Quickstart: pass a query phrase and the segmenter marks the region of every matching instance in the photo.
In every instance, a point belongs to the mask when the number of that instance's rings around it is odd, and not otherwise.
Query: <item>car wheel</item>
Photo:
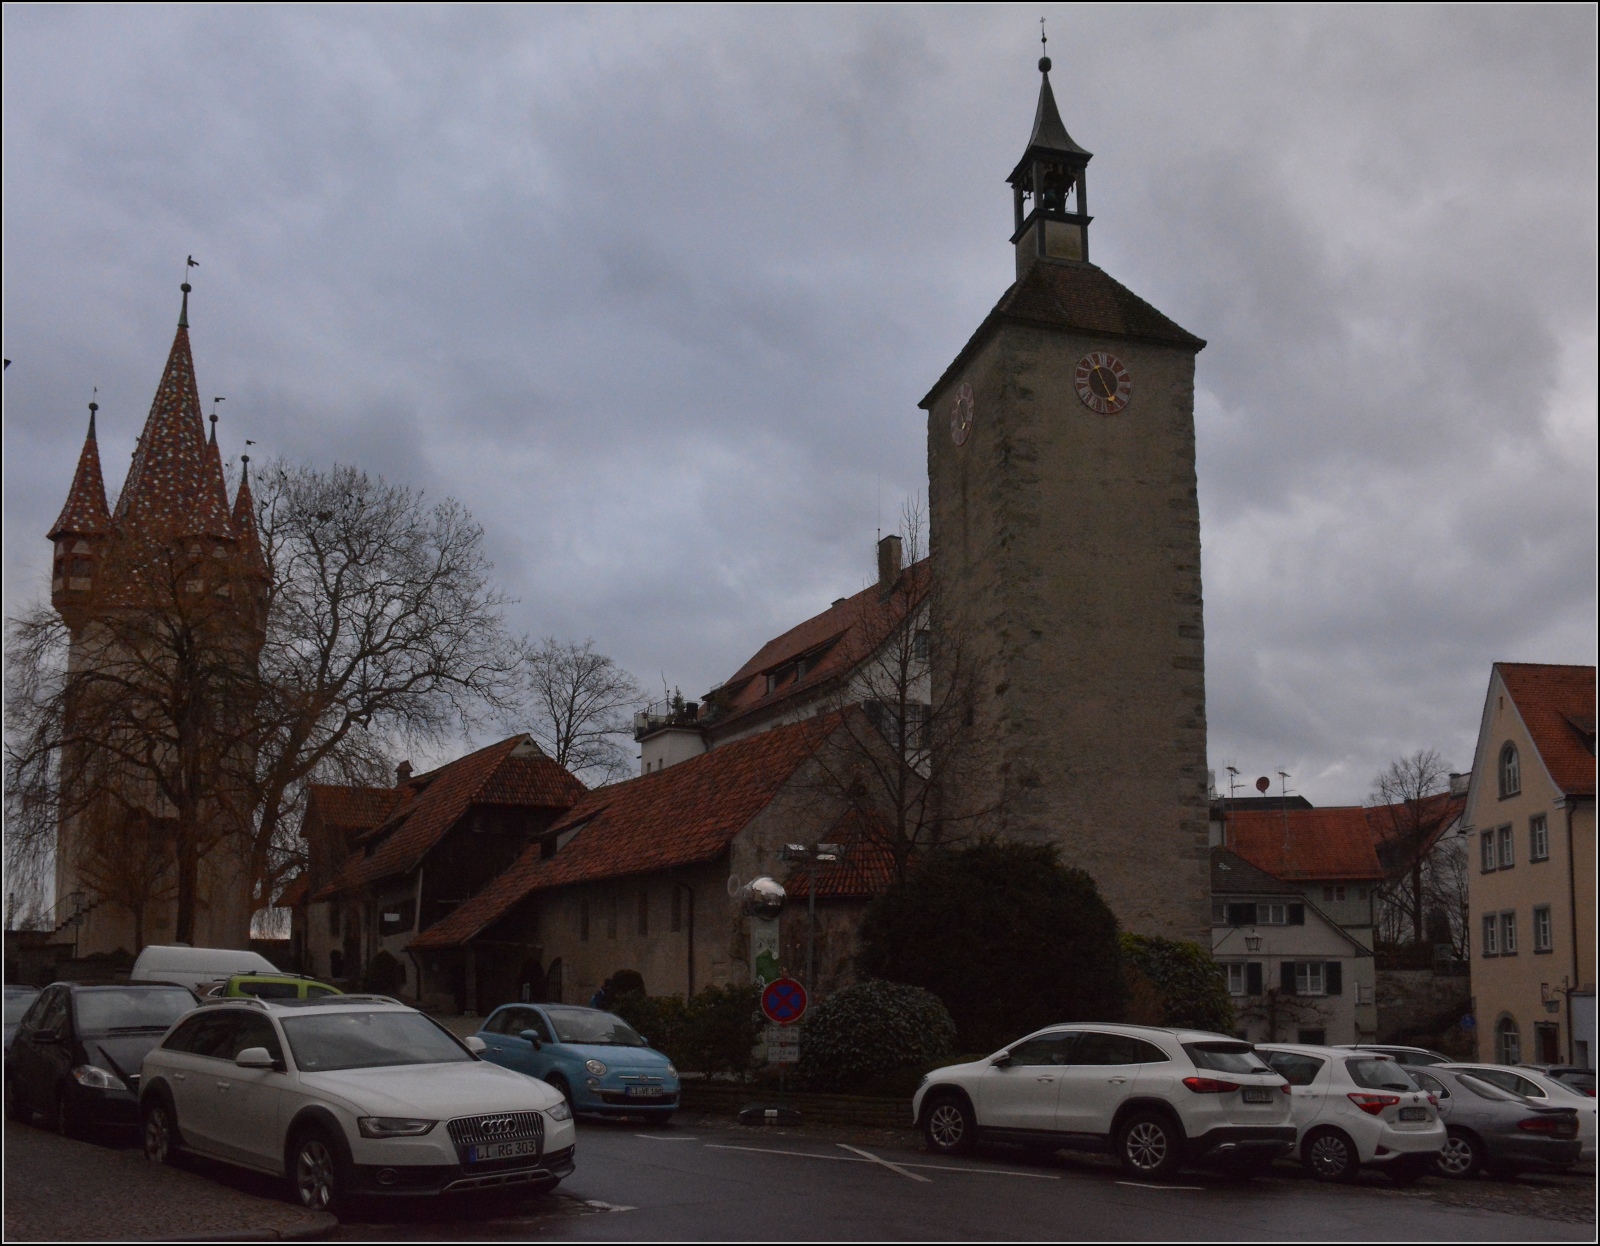
[[[963,1099],[956,1095],[944,1094],[924,1110],[923,1131],[930,1150],[939,1154],[958,1154],[970,1151],[976,1140],[976,1122],[971,1109]]]
[[[298,1136],[292,1152],[291,1175],[300,1203],[310,1210],[331,1212],[340,1208],[348,1199],[348,1174],[335,1141],[323,1129],[310,1129]]]
[[[572,1092],[565,1078],[558,1076],[553,1076],[547,1079],[549,1085],[562,1095],[570,1112],[575,1110]]]
[[[1438,1171],[1445,1177],[1462,1179],[1474,1177],[1483,1167],[1482,1147],[1475,1136],[1462,1130],[1449,1129],[1446,1143],[1437,1156],[1435,1162]]]
[[[1341,1131],[1329,1128],[1313,1132],[1304,1142],[1302,1150],[1304,1164],[1315,1179],[1324,1182],[1352,1182],[1357,1178],[1360,1165],[1359,1156],[1351,1139]]]
[[[1133,1176],[1150,1180],[1163,1180],[1175,1175],[1182,1162],[1183,1136],[1170,1117],[1154,1112],[1135,1112],[1124,1121],[1117,1134],[1117,1156],[1123,1168]]]
[[[146,1158],[152,1162],[176,1167],[179,1160],[179,1137],[172,1111],[160,1094],[152,1094],[142,1113],[142,1126],[143,1148]]]

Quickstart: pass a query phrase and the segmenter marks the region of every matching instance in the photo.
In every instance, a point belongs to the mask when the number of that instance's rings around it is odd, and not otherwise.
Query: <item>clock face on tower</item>
[[[964,382],[959,388],[953,400],[951,418],[951,437],[956,446],[962,446],[970,435],[974,419],[974,401],[970,384]]]
[[[1122,363],[1114,356],[1104,352],[1091,352],[1080,360],[1075,370],[1074,379],[1077,393],[1086,406],[1103,415],[1117,414],[1126,406],[1131,395],[1131,377]]]

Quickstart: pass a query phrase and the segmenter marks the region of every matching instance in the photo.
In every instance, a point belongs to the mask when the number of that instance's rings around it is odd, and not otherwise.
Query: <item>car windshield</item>
[[[1407,1092],[1421,1089],[1407,1071],[1393,1060],[1381,1059],[1351,1059],[1346,1061],[1346,1068],[1355,1084],[1367,1089],[1403,1091]]]
[[[12,992],[8,991],[5,996],[4,1005],[4,1021],[6,1025],[18,1024],[37,996],[39,992]]]
[[[125,988],[111,987],[77,991],[75,1002],[77,1029],[80,1034],[99,1034],[137,1030],[165,1030],[178,1018],[197,1006],[193,995],[184,988]]]
[[[353,1011],[283,1019],[282,1025],[298,1068],[303,1072],[321,1072],[362,1068],[466,1062],[474,1057],[429,1018],[415,1012]]]
[[[1265,1065],[1248,1042],[1226,1042],[1187,1043],[1182,1045],[1197,1068],[1237,1074],[1269,1074],[1273,1071]]]
[[[643,1047],[648,1045],[627,1023],[612,1014],[591,1009],[569,1008],[547,1008],[546,1011],[554,1027],[558,1042],[591,1045],[613,1045],[631,1047]]]

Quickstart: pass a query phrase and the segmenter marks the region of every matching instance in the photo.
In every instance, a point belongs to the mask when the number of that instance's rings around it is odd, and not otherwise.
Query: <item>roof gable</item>
[[[1565,795],[1594,796],[1595,792],[1596,761],[1595,756],[1596,668],[1592,666],[1496,663],[1495,668],[1512,700],[1554,786]]]
[[[1257,867],[1236,853],[1224,847],[1212,847],[1210,859],[1212,896],[1246,895],[1290,896],[1299,894],[1297,888]]]
[[[591,791],[550,828],[545,838],[579,831],[554,857],[544,858],[542,844],[533,844],[496,880],[413,941],[412,948],[455,946],[468,941],[534,891],[712,861],[726,851],[736,835],[769,804],[798,768],[837,727],[841,717],[835,712],[753,735],[659,771]]]

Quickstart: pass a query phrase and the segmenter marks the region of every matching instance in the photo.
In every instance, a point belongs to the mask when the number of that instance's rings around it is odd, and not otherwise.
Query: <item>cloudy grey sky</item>
[[[646,681],[698,694],[736,669],[763,641],[868,580],[876,529],[926,486],[923,395],[1011,279],[1009,171],[1027,139],[1037,88],[1037,8],[7,7],[4,25],[4,598],[10,612],[45,589],[48,529],[69,484],[93,384],[110,489],[118,489],[170,343],[184,255],[200,258],[191,321],[202,396],[225,395],[224,450],[358,464],[465,502],[483,524],[522,629],[595,640]],[[1492,660],[1594,662],[1596,643],[1596,33],[1593,7],[1132,8],[1048,5],[1057,92],[1071,133],[1095,155],[1096,261],[1211,345],[1200,357],[1197,394],[1212,762],[1263,775],[1283,766],[1316,803],[1359,801],[1387,759],[1426,745],[1465,769]]]

